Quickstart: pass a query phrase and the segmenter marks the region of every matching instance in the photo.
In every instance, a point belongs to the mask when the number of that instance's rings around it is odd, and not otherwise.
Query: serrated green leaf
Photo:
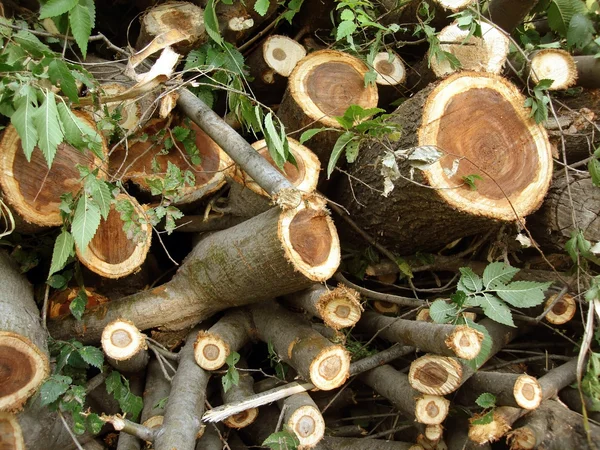
[[[71,227],[71,232],[78,248],[82,251],[86,249],[89,243],[94,236],[99,226],[101,217],[100,211],[98,206],[89,195],[83,194],[78,201]]]
[[[552,30],[558,33],[563,37],[567,36],[568,27],[573,16],[578,13],[585,14],[587,10],[585,3],[580,0],[552,0],[547,11],[547,18],[548,24]]]
[[[350,21],[354,20],[355,16],[351,9],[347,8],[341,12],[340,19],[343,21]]]
[[[74,240],[72,235],[67,230],[63,230],[56,240],[54,246],[49,274],[49,276],[62,269],[65,265],[69,257],[74,254]]]
[[[531,281],[516,281],[506,285],[497,284],[494,289],[497,295],[503,300],[515,307],[527,308],[539,305],[545,300],[544,291],[547,290],[552,283],[542,283]]]
[[[478,275],[474,273],[472,269],[468,267],[459,268],[461,275],[461,277],[457,285],[457,289],[467,293],[482,291],[483,285],[481,278]]]
[[[63,102],[59,102],[57,106],[58,112],[63,128],[65,140],[71,145],[80,150],[86,149],[86,143],[82,137],[88,134],[92,129],[85,129],[90,127],[72,112]]]
[[[261,445],[268,447],[273,450],[295,450],[300,444],[299,440],[295,434],[286,428],[282,431],[270,434]]]
[[[467,360],[461,359],[462,362],[470,367],[474,370],[478,370],[487,360],[490,355],[493,343],[490,335],[486,328],[482,325],[476,323],[468,319],[463,318],[458,324],[464,324],[482,333],[483,339],[480,344],[481,348],[479,353],[475,358],[471,360]]]
[[[497,284],[508,284],[520,269],[508,265],[502,262],[494,262],[487,265],[483,273],[483,284],[486,289],[492,289]]]
[[[47,279],[46,284],[47,284],[53,288],[58,289],[62,289],[66,286],[67,280],[63,276],[59,274],[56,274],[51,276]]]
[[[93,179],[96,181],[92,183],[92,188],[90,192],[94,201],[98,207],[100,211],[101,215],[104,220],[107,220],[110,211],[111,203],[113,198],[111,192],[107,183],[101,180]],[[91,175],[87,178],[93,178],[93,175]]]
[[[541,79],[543,80],[539,80],[534,89],[534,90],[541,91],[549,89],[552,85],[554,81],[555,80],[549,79]]]
[[[265,139],[271,156],[279,168],[282,169],[287,159],[287,155],[286,150],[287,140],[283,140],[280,134],[275,127],[272,117],[272,113],[270,112],[264,117],[264,129]]]
[[[582,49],[594,40],[594,35],[595,31],[593,23],[589,17],[581,13],[577,13],[571,19],[567,33],[567,43],[570,48],[575,48]]]
[[[588,163],[588,169],[591,176],[591,178],[592,182],[595,186],[600,187],[600,160],[593,158]]]
[[[482,293],[481,295],[475,296],[479,299],[480,305],[483,309],[485,315],[491,319],[499,323],[510,326],[515,327],[510,309],[508,307],[504,302],[497,297],[488,293]]]
[[[354,134],[350,131],[346,131],[338,138],[335,144],[330,157],[327,170],[327,178],[329,179],[335,167],[337,162],[341,155],[345,147],[349,142],[355,138]]]
[[[354,21],[345,20],[340,23],[337,28],[336,36],[336,40],[340,40],[346,37],[350,37],[356,30],[357,26]]]
[[[104,362],[103,354],[101,350],[95,347],[91,346],[85,346],[78,350],[79,354],[86,363],[99,369],[101,369]]]
[[[264,17],[268,10],[270,5],[270,0],[257,0],[254,5],[254,9],[259,15]]]
[[[219,45],[223,45],[223,40],[220,34],[218,20],[216,14],[214,0],[208,0],[205,8],[204,15],[204,24],[207,32],[211,39]]]
[[[98,434],[101,430],[105,423],[96,413],[91,413],[87,415],[86,420],[86,428],[90,430],[92,434]]]
[[[300,138],[300,143],[303,144],[317,134],[327,129],[323,128],[312,128],[314,129],[305,130],[307,131],[303,132]]]
[[[52,83],[60,85],[62,91],[73,103],[79,103],[77,85],[76,87],[75,79],[66,64],[61,59],[53,59],[48,66],[48,74]]]
[[[231,352],[226,359],[226,363],[230,366],[234,366],[239,362],[240,358],[240,354],[234,351],[235,352]]]
[[[69,309],[72,314],[77,320],[81,320],[87,304],[88,299],[86,293],[84,289],[79,289],[77,296],[73,299],[69,305]],[[71,359],[75,355],[71,355]],[[72,360],[70,363],[73,364]]]
[[[19,30],[13,37],[14,41],[24,50],[30,53],[36,57],[40,57],[44,55],[52,55],[53,51],[45,44],[40,41],[37,37],[28,31],[24,30]]]
[[[491,408],[495,407],[496,403],[496,398],[493,394],[489,393],[482,393],[475,401],[475,403],[479,406],[483,408]]]
[[[430,307],[429,312],[430,316],[434,322],[443,324],[452,322],[452,320],[458,316],[459,311],[455,304],[449,303],[443,300],[439,299],[433,302]]]
[[[42,20],[46,18],[54,17],[59,16],[67,12],[75,6],[78,2],[78,0],[51,0],[41,5],[39,19]]]
[[[109,394],[113,394],[113,396],[118,402],[122,411],[126,413],[130,419],[136,421],[143,407],[143,403],[142,398],[131,393],[129,386],[129,382],[125,379],[118,372],[114,371],[107,377],[105,383],[106,389]]]
[[[359,149],[359,144],[360,144],[359,140],[352,140],[347,144],[346,149],[346,159],[348,163],[354,163],[358,155]]]
[[[492,423],[494,418],[493,413],[493,411],[490,411],[480,417],[475,419],[471,419],[471,424],[476,425],[484,425]]]
[[[33,87],[25,85],[20,91],[21,96],[14,103],[17,108],[11,117],[11,122],[17,131],[21,140],[21,146],[28,161],[31,161],[31,156],[38,140],[38,133],[33,121],[37,111],[37,98]]]
[[[61,375],[53,375],[44,382],[40,388],[40,401],[42,406],[45,406],[55,402],[58,398],[68,390],[72,380],[70,377]]]
[[[34,114],[33,120],[39,135],[38,142],[38,146],[42,152],[46,160],[49,168],[51,167],[59,144],[63,142],[63,132],[56,103],[56,99],[54,93],[48,91],[43,102]]]
[[[69,12],[69,23],[74,38],[81,51],[84,58],[86,58],[88,42],[92,29],[95,25],[95,5],[94,0],[79,0],[77,4]]]

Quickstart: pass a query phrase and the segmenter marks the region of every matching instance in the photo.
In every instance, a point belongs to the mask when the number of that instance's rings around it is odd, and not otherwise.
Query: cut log
[[[372,66],[377,75],[376,82],[378,89],[378,102],[381,107],[386,106],[395,100],[402,96],[402,91],[398,88],[406,81],[406,68],[401,58],[394,52],[391,51],[387,52],[381,52],[375,55]]]
[[[143,395],[143,409],[141,415],[141,423],[145,426],[151,429],[159,428],[163,424],[165,400],[170,396],[171,384],[165,377],[162,371],[160,363],[156,358],[152,358],[149,362],[146,377],[146,382]]]
[[[365,108],[377,107],[378,99],[377,87],[373,85],[365,86],[364,78],[369,69],[362,61],[348,54],[331,50],[321,50],[310,54],[299,62],[289,78],[288,87],[281,103],[278,114],[288,133],[293,135],[308,128],[329,127],[339,129],[342,128],[333,116],[342,116],[348,107],[355,104]],[[335,142],[340,134],[336,131],[324,131],[309,140],[308,145],[323,164],[327,163]]]
[[[392,121],[402,125],[402,134],[399,140],[385,144],[371,143],[361,148],[356,162],[349,167],[350,176],[362,181],[349,187],[345,176],[339,186],[336,200],[349,210],[355,222],[365,231],[377,237],[380,243],[403,254],[411,254],[419,250],[431,250],[465,236],[487,231],[503,222],[513,222],[529,214],[539,207],[550,184],[552,172],[552,153],[545,130],[530,117],[530,111],[523,106],[525,100],[516,87],[498,76],[484,73],[462,72],[424,90],[405,102],[394,112]],[[388,146],[406,150],[422,146],[435,146],[443,152],[443,157],[421,171],[416,169],[413,183],[408,174],[394,181],[395,189],[386,197],[380,196],[384,184],[380,165],[373,162],[385,156]],[[476,182],[476,191],[468,187],[462,178],[477,173],[482,179]],[[460,159],[456,173],[450,177],[446,173]]]
[[[459,394],[459,402],[464,405],[473,405],[477,397],[481,394],[486,392],[493,394],[496,398],[496,405],[503,406],[511,406],[531,410],[536,408],[540,405],[542,398],[542,389],[536,378],[526,375],[521,375],[506,373],[485,372],[481,371],[474,374],[464,385]]]
[[[430,441],[436,442],[442,439],[443,435],[444,428],[443,426],[439,424],[434,424],[436,425],[427,425],[425,428],[425,437]]]
[[[2,282],[0,286],[0,411],[12,412],[20,409],[27,400],[37,389],[50,372],[45,330],[42,328],[39,311],[34,301],[33,288],[25,278],[17,269],[10,257],[4,252],[0,252],[0,273],[2,273]]]
[[[575,220],[576,228],[582,230],[586,239],[595,242],[600,241],[600,191],[593,184],[591,178],[585,176],[580,178],[570,174],[568,184],[565,176],[560,176],[555,179],[541,209],[530,218],[529,227],[535,239],[541,244],[557,250],[563,250],[567,241],[571,238],[571,234],[574,230],[573,221]]]
[[[199,46],[208,39],[204,23],[204,12],[200,7],[188,2],[170,1],[154,7],[149,10],[140,18],[141,26],[141,30],[136,43],[136,48],[141,49],[151,42],[154,38],[167,33],[172,30],[177,30],[187,37],[184,41],[177,43],[174,47],[178,53],[186,54],[192,49]]]
[[[577,389],[569,387],[566,387],[559,392],[559,396],[560,400],[572,410],[583,415],[583,408],[581,395]],[[584,394],[583,399],[588,417],[593,420],[600,423],[600,411],[593,411],[594,405],[594,400],[589,396]]]
[[[201,436],[202,425],[201,418],[204,411],[206,396],[206,388],[211,374],[205,371],[197,365],[194,359],[194,342],[198,330],[194,330],[189,334],[185,345],[180,352],[179,364],[177,372],[173,378],[171,392],[165,408],[163,425],[157,430],[154,442],[154,449],[159,450],[194,450],[197,437]]]
[[[335,437],[325,436],[319,445],[315,447],[315,450],[423,450],[422,446],[415,444],[406,442],[394,441],[387,441],[376,439],[354,438]]]
[[[291,396],[282,401],[282,411],[285,407],[283,422],[294,432],[300,443],[300,448],[310,449],[314,447],[323,438],[325,430],[325,422],[317,406],[308,393],[302,392]]]
[[[140,99],[133,99],[116,102],[107,102],[103,103],[103,97],[115,97],[123,93],[133,86],[133,82],[113,82],[101,84],[100,102],[104,108],[98,109],[94,107],[85,108],[85,111],[89,113],[95,122],[99,122],[107,118],[107,112],[109,116],[119,110],[120,118],[118,122],[119,126],[124,130],[129,131],[133,131],[139,126],[152,102],[147,100],[148,95]],[[101,131],[107,139],[113,130],[106,129]]]
[[[423,393],[434,395],[445,395],[455,391],[475,373],[474,369],[455,358],[428,354],[413,361],[408,375],[411,386]],[[518,336],[519,329],[515,327],[510,327],[486,318],[478,323],[486,328],[492,341],[491,348],[486,360],[492,357],[511,341]]]
[[[70,304],[77,296],[79,292],[80,288],[67,288],[61,291],[56,291],[49,299],[48,319],[54,319],[71,314],[70,309]],[[98,293],[91,288],[85,290],[86,297],[87,297],[86,310],[110,301],[108,298]]]
[[[168,169],[169,162],[184,172],[190,170],[195,178],[193,186],[187,185],[181,189],[180,197],[176,200],[176,204],[191,203],[221,188],[225,183],[226,177],[233,168],[233,162],[221,148],[194,123],[187,125],[183,123],[178,125],[190,130],[194,135],[195,144],[199,152],[200,162],[195,165],[181,142],[171,139],[173,147],[164,155],[164,139],[171,138],[170,133],[160,134],[166,125],[164,120],[154,119],[145,126],[144,132],[150,136],[163,136],[157,140],[150,138],[143,141],[139,140],[127,148],[119,147],[110,155],[110,171],[115,178],[132,181],[142,189],[146,191],[151,191],[147,179],[162,178]],[[158,173],[153,170],[154,166],[158,167]]]
[[[199,366],[206,370],[217,370],[223,366],[231,352],[237,352],[250,341],[249,331],[252,326],[250,318],[246,310],[238,309],[234,309],[229,311],[214,325],[208,331],[200,331],[196,340],[194,351],[195,360]]]
[[[279,103],[285,91],[287,84],[287,77],[289,77],[298,62],[306,56],[306,51],[303,46],[294,40],[286,36],[280,35],[271,35],[245,60],[250,69],[250,73],[255,80],[250,83],[250,87],[254,95],[264,103],[269,104]]]
[[[116,369],[129,374],[142,372],[148,364],[149,356],[146,341],[146,336],[137,329],[134,324],[127,320],[121,319],[112,322],[104,328],[101,339],[101,345],[109,363]]]
[[[464,359],[474,359],[480,352],[483,335],[473,328],[465,326],[458,326],[439,324],[388,317],[372,312],[366,311],[357,325],[357,330],[373,334],[377,332],[379,336],[392,342],[397,342],[404,345],[417,347],[421,350],[447,356],[457,356]]]
[[[57,226],[62,224],[59,207],[61,202],[60,196],[67,192],[76,193],[83,185],[76,165],[80,165],[91,168],[100,168],[99,176],[102,177],[106,170],[104,163],[89,150],[82,152],[65,143],[59,144],[58,149],[50,170],[41,151],[37,146],[31,156],[31,161],[28,162],[22,149],[20,138],[15,128],[10,124],[6,129],[0,141],[0,187],[4,195],[4,200],[12,210],[25,222],[39,226]],[[76,115],[95,130],[95,125],[86,114],[76,113]],[[103,138],[103,153],[107,153],[106,144]]]
[[[70,317],[55,321],[49,324],[50,333],[57,339],[66,339],[76,336],[86,342],[97,342],[104,327],[117,318],[129,319],[140,330],[161,326],[173,329],[182,329],[209,317],[218,311],[275,297],[306,288],[314,283],[328,280],[337,269],[340,259],[340,248],[336,230],[330,218],[321,205],[310,201],[301,204],[298,208],[285,211],[274,208],[233,228],[211,234],[196,245],[171,281],[151,290],[141,292],[109,304],[101,317],[95,315],[96,308],[85,314],[80,322]]]
[[[383,0],[381,6],[385,12],[382,23],[387,24],[395,23],[398,24],[417,23],[419,20],[419,11],[423,2],[419,0],[404,1],[388,0]],[[424,0],[428,5],[431,12],[432,20],[429,25],[437,29],[441,29],[445,26],[452,20],[449,16],[466,8],[475,1],[473,0]]]
[[[374,310],[380,314],[387,314],[391,316],[395,316],[399,313],[400,309],[399,305],[393,303],[377,300],[370,303]],[[420,314],[422,310],[421,309]]]
[[[545,318],[547,322],[553,325],[562,325],[570,321],[575,315],[577,308],[577,303],[575,299],[572,295],[565,293],[556,303],[555,300],[558,294],[551,295],[546,301],[544,305],[544,309],[552,307]]]
[[[0,412],[0,442],[1,446],[0,448],[8,450],[26,450],[22,431],[17,419],[13,414],[5,412]]]
[[[511,450],[529,450],[541,448],[549,450],[578,449],[594,448],[590,443],[596,444],[600,442],[600,427],[594,424],[586,424],[589,428],[591,441],[588,440],[586,426],[582,417],[566,408],[557,401],[546,400],[534,411],[530,413],[517,423],[521,426],[508,433],[508,440]]]
[[[138,437],[121,431],[119,434],[118,442],[116,450],[141,450],[142,446],[142,442]],[[144,388],[143,371],[137,376],[133,376],[129,378],[130,387],[130,391],[133,395],[142,396]],[[87,444],[98,444],[98,442],[94,440]],[[100,444],[100,450],[106,450],[103,445]]]
[[[257,13],[255,9],[256,0],[248,0],[244,2],[237,2],[229,3],[220,2],[216,4],[215,9],[221,33],[225,40],[235,44],[242,42],[249,36],[257,31],[263,24],[272,19],[274,14],[277,10],[277,3],[269,3],[267,11],[262,15]],[[200,4],[204,7],[206,0],[201,0]]]
[[[265,302],[251,307],[251,312],[258,335],[262,341],[272,344],[275,351],[281,359],[290,364],[305,380],[309,381],[322,390],[330,390],[341,386],[349,376],[350,356],[343,346],[333,344],[328,340],[312,329],[309,323],[300,316],[286,310],[274,302]]]
[[[491,448],[490,444],[486,443],[486,444],[479,445],[470,440],[468,436],[469,424],[467,417],[463,414],[452,414],[446,422],[445,427],[447,431],[444,437],[449,450],[490,450]]]
[[[355,325],[361,317],[362,307],[360,303],[360,295],[354,290],[341,285],[332,290],[327,287],[320,284],[315,284],[309,289],[288,295],[284,299],[287,304],[305,311],[314,317],[317,317],[323,320],[327,326],[337,330]]]
[[[507,36],[496,28],[484,22],[480,23],[482,37],[472,36],[466,39],[469,34],[469,30],[460,28],[456,21],[439,31],[438,38],[441,42],[440,46],[441,50],[453,54],[460,63],[460,69],[453,69],[447,57],[440,61],[435,57],[430,58],[431,69],[437,77],[443,77],[460,70],[468,70],[478,72],[486,72],[496,74],[500,73],[506,61],[509,51],[509,40]]]
[[[250,373],[241,371],[239,371],[239,380],[237,385],[232,385],[226,393],[224,390],[222,385],[221,388],[221,396],[223,400],[223,403],[228,403],[240,401],[255,394],[253,387],[254,381]],[[253,423],[259,415],[259,408],[250,408],[238,414],[229,417],[222,422],[228,427],[238,429],[243,428]],[[236,367],[244,369],[247,368],[247,364],[243,358],[239,362]]]
[[[514,31],[515,28],[521,24],[527,15],[535,6],[539,0],[489,0],[487,15],[492,22],[510,34]]]
[[[78,258],[88,269],[106,278],[121,278],[138,270],[144,262],[150,249],[152,233],[152,227],[147,223],[140,224],[140,231],[135,240],[128,237],[123,228],[125,223],[120,214],[116,209],[116,203],[110,205],[110,211],[106,220],[102,219],[94,236],[87,247],[83,250],[76,245],[76,250]],[[142,216],[145,210],[134,198],[124,194],[116,196],[116,201],[129,201],[138,215]]]
[[[578,56],[574,57],[577,68],[577,85],[588,88],[600,88],[600,61],[592,55],[587,55],[583,56]]]
[[[547,79],[553,80],[552,85],[547,89],[552,90],[561,90],[566,89],[574,85],[577,80],[577,69],[574,58],[567,51],[560,49],[544,49],[536,52],[532,57],[530,65],[530,75],[533,82],[537,84],[540,80]]]

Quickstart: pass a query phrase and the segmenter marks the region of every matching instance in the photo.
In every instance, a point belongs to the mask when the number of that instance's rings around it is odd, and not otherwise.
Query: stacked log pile
[[[358,7],[336,0],[304,0],[303,6],[265,1],[120,1],[96,2],[98,37],[91,38],[77,103],[68,103],[64,85],[58,81],[53,92],[100,140],[88,150],[60,143],[51,168],[41,145],[29,153],[14,110],[7,111],[0,142],[0,217],[13,232],[0,235],[0,449],[231,449],[475,449],[596,448],[600,445],[598,320],[600,308],[600,127],[600,67],[592,55],[550,48],[508,53],[547,10],[537,1],[488,0],[485,7],[472,0],[383,1]],[[66,2],[0,2],[1,27],[15,32],[46,7],[69,11]],[[77,56],[67,29],[47,20],[30,36],[45,40],[66,58]],[[359,45],[340,31],[342,21],[364,26],[365,7],[373,17],[367,26],[386,31]],[[89,200],[98,211],[98,225],[76,223],[70,204]],[[67,248],[66,236],[73,227],[96,227],[84,247],[78,238]],[[107,23],[112,15],[119,28],[136,14],[129,36]],[[537,121],[529,91],[550,116]],[[18,54],[0,55],[1,75]],[[57,235],[64,246],[46,247]],[[40,48],[28,37],[23,48]],[[64,260],[56,271],[57,250]]]

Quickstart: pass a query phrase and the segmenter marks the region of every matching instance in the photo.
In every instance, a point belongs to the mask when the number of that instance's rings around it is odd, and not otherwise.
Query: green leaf
[[[230,367],[226,373],[221,379],[224,392],[228,392],[231,387],[235,385],[236,387],[239,383],[239,374],[238,370],[234,367]]]
[[[47,284],[53,288],[58,289],[62,289],[66,287],[67,281],[64,276],[57,274],[51,276],[47,279],[46,284]]]
[[[303,144],[317,134],[321,132],[326,130],[326,128],[312,128],[314,129],[305,130],[307,131],[303,132],[300,138],[300,144]]]
[[[97,348],[92,346],[85,346],[78,350],[79,354],[85,362],[101,370],[104,361],[103,352]]]
[[[356,30],[357,26],[354,21],[345,20],[340,23],[337,28],[336,36],[336,40],[340,40],[346,37],[350,37]]]
[[[547,11],[547,18],[548,24],[552,30],[558,33],[563,37],[567,37],[567,31],[570,23],[574,15],[578,13],[585,14],[587,10],[585,3],[580,0],[552,0]]]
[[[272,113],[270,112],[264,117],[264,131],[270,155],[276,163],[279,168],[283,168],[284,163],[287,159],[288,148],[286,153],[287,140],[282,139],[280,134],[275,127],[272,117]]]
[[[16,109],[11,118],[11,122],[17,131],[21,140],[21,145],[28,162],[30,162],[32,154],[38,140],[38,133],[33,121],[37,111],[37,98],[35,90],[30,86],[24,85],[19,92],[20,96],[15,102]]]
[[[354,20],[355,16],[351,9],[347,8],[341,12],[340,19],[343,21],[350,21]]]
[[[71,227],[71,232],[78,248],[82,251],[84,251],[91,240],[94,236],[99,226],[101,217],[100,211],[98,206],[89,195],[83,194],[78,201]]]
[[[86,189],[89,183],[89,191],[95,203],[98,207],[102,217],[102,218],[107,221],[110,210],[111,203],[113,198],[109,187],[107,183],[102,180],[96,179],[94,175],[89,175],[85,180],[94,180],[86,184]]]
[[[254,5],[254,9],[259,15],[264,17],[267,12],[270,5],[270,0],[257,0]]]
[[[471,420],[471,424],[476,425],[484,425],[492,423],[494,418],[493,414],[493,410],[488,412],[482,416]]]
[[[499,323],[510,326],[515,327],[510,310],[504,302],[497,297],[488,293],[483,293],[475,297],[479,300],[480,305],[483,309],[485,315],[491,319]]]
[[[499,297],[514,307],[527,308],[539,305],[545,300],[544,291],[547,290],[552,283],[542,283],[531,281],[516,281],[506,285],[497,284],[494,289]]]
[[[102,139],[98,132],[85,121],[73,113],[63,102],[59,102],[58,106],[58,110],[64,133],[65,140],[71,145],[80,150],[89,149],[93,151],[95,155],[102,159],[106,158],[102,152]]]
[[[348,163],[354,163],[358,155],[360,141],[358,140],[352,140],[347,144],[346,149],[346,158]]]
[[[40,388],[40,397],[41,405],[45,406],[55,402],[59,397],[67,391],[72,381],[71,377],[55,374],[50,377],[44,382]]]
[[[239,362],[240,358],[240,354],[234,351],[235,352],[231,352],[226,359],[226,364],[227,362],[228,366],[232,367]]]
[[[594,40],[594,35],[595,31],[593,22],[585,14],[577,13],[572,18],[570,22],[567,34],[567,43],[570,48],[575,48],[582,49]]]
[[[593,158],[588,163],[588,169],[591,176],[592,182],[595,186],[600,187],[600,160]]]
[[[98,434],[101,430],[105,423],[96,413],[91,413],[87,415],[86,420],[86,427],[94,434]]]
[[[475,401],[475,403],[479,406],[483,408],[491,408],[495,407],[496,403],[496,398],[493,394],[489,393],[482,393]]]
[[[328,165],[327,172],[327,178],[329,179],[343,150],[348,143],[356,137],[351,131],[346,131],[338,138],[336,142],[332,151]]]
[[[50,0],[42,5],[40,9],[40,14],[39,19],[42,20],[46,18],[59,16],[67,12],[73,8],[78,2],[78,0]]]
[[[13,37],[14,41],[24,50],[30,53],[36,57],[40,57],[44,55],[52,55],[53,51],[45,44],[40,41],[37,37],[28,31],[24,30],[19,30]]]
[[[115,371],[114,371],[106,378],[105,385],[108,393],[113,395],[118,402],[122,411],[126,413],[130,419],[136,421],[143,407],[143,403],[142,398],[131,393],[129,386],[129,382],[125,379],[123,379],[122,375]]]
[[[69,69],[63,61],[59,59],[53,59],[48,66],[48,74],[52,83],[60,85],[62,91],[72,102],[77,103],[79,102],[78,96],[78,92],[74,77]]]
[[[80,289],[77,295],[71,302],[69,306],[70,311],[77,320],[81,320],[87,304],[88,299],[86,293],[84,289]]]
[[[472,175],[463,176],[462,179],[464,183],[468,185],[472,191],[476,191],[477,187],[475,183],[475,180],[483,180],[483,179],[480,175],[474,174],[470,174]]]
[[[507,265],[502,262],[494,262],[489,264],[486,267],[483,273],[483,284],[486,289],[493,289],[498,284],[508,284],[520,269]]]
[[[54,245],[49,276],[62,269],[65,265],[69,257],[74,255],[74,240],[72,235],[68,231],[63,229],[62,233],[57,238]]]
[[[77,5],[69,11],[69,22],[73,36],[82,53],[83,57],[86,58],[87,52],[88,40],[91,34],[92,29],[95,25],[95,5],[94,0],[79,0]]]
[[[404,258],[396,257],[395,263],[400,271],[400,274],[408,278],[413,278],[413,274],[412,269],[410,265]]]
[[[452,322],[454,318],[458,316],[459,311],[455,304],[449,303],[443,300],[439,299],[433,302],[430,307],[429,312],[430,316],[434,322],[443,324]]]
[[[223,40],[220,34],[218,20],[216,14],[214,0],[208,0],[205,8],[204,15],[204,24],[207,32],[211,39],[219,45],[223,45]]]
[[[286,426],[285,430],[269,435],[261,445],[264,447],[268,447],[273,450],[293,450],[297,449],[300,443],[297,437],[293,432],[289,431]]]
[[[37,110],[34,116],[34,122],[39,134],[38,145],[44,156],[49,167],[51,167],[59,144],[63,142],[63,132],[59,117],[54,93],[48,91],[43,103]]]
[[[481,291],[483,287],[483,284],[481,279],[478,275],[474,273],[472,269],[468,267],[460,267],[459,270],[461,274],[461,277],[457,285],[457,289],[463,291],[467,293]]]

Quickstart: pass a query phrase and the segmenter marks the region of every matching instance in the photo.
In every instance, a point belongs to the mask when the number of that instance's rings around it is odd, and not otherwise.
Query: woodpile
[[[0,0],[0,121],[0,450],[132,450],[311,449],[320,450],[597,449],[600,444],[600,350],[597,330],[600,316],[600,23],[598,1],[439,0],[382,1],[304,0],[77,2]]]

